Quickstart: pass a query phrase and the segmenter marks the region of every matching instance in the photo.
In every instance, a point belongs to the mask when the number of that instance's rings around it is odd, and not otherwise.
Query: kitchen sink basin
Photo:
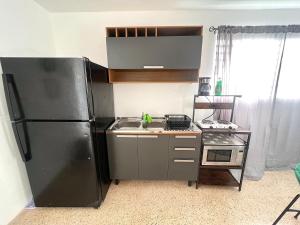
[[[158,128],[163,129],[165,128],[165,123],[163,122],[153,121],[152,123],[148,124],[147,124],[146,128],[149,129],[149,128],[152,129],[152,128],[155,129],[160,129]]]
[[[159,130],[164,130],[166,124],[164,119],[158,118],[154,118],[151,123],[147,124],[143,124],[143,121],[139,118],[123,118],[119,120],[118,120],[114,126],[111,128],[114,130],[119,130],[126,131],[124,130],[136,131]]]
[[[139,128],[141,124],[141,122],[137,121],[121,121],[117,123],[114,127],[116,129],[126,129]]]
[[[166,121],[164,118],[160,117],[153,118],[151,123],[148,124],[144,122],[141,118],[137,117],[126,117],[122,118],[118,118],[111,126],[107,131],[107,133],[113,133],[127,135],[133,135],[138,138],[138,135],[155,134],[166,134],[171,132],[167,129]],[[200,133],[200,131],[196,126],[192,126],[196,134]],[[187,132],[185,131],[178,131],[178,133]]]

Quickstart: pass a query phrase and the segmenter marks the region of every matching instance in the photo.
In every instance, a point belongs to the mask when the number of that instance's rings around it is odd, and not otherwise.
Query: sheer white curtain
[[[278,86],[272,119],[271,122],[270,143],[266,163],[266,168],[280,168],[293,167],[295,164],[300,162],[300,63],[299,59],[300,49],[300,33],[293,33],[289,32],[287,35],[286,42],[284,50],[281,70],[279,75]]]
[[[238,33],[233,35],[233,39],[231,67],[230,81],[228,87],[228,91],[234,93],[239,93],[243,95],[242,99],[237,103],[234,122],[252,131],[252,136],[250,144],[245,172],[245,175],[253,179],[258,179],[262,177],[265,168],[266,154],[267,156],[270,134],[270,127],[269,127],[277,75],[282,49],[284,37],[284,33],[264,33],[258,34]]]
[[[216,57],[216,68],[215,77],[220,77],[226,80],[225,87],[225,93],[238,94],[243,94],[242,99],[238,101],[235,111],[234,122],[243,127],[248,128],[252,131],[252,135],[245,172],[245,175],[253,179],[260,179],[263,175],[265,168],[277,168],[288,167],[299,161],[300,149],[300,145],[295,139],[300,139],[298,133],[299,121],[296,115],[300,113],[299,108],[299,102],[295,99],[291,101],[286,99],[286,95],[291,96],[291,87],[289,84],[294,82],[297,83],[296,76],[300,77],[299,70],[291,66],[290,59],[295,52],[300,50],[295,50],[295,42],[299,43],[300,39],[296,38],[292,41],[291,37],[296,34],[288,34],[285,47],[286,51],[283,50],[287,27],[283,26],[261,26],[257,27],[220,27],[218,37],[228,38],[222,43],[227,43],[226,47],[230,49],[225,51],[231,53],[222,57]],[[281,58],[284,51],[284,56],[280,75],[279,77]],[[219,63],[217,60],[226,61],[231,63]],[[280,96],[284,96],[285,101],[279,100]],[[224,65],[229,68],[217,68]],[[296,84],[292,90],[297,91]],[[230,71],[225,74],[221,71]],[[222,32],[228,33],[222,36]]]

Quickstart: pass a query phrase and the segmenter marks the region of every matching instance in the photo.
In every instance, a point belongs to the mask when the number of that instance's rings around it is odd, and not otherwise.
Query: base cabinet
[[[111,179],[139,179],[138,168],[138,156],[137,139],[137,135],[107,135],[108,146],[109,166],[110,175]]]
[[[181,180],[186,180],[195,181],[197,180],[198,172],[197,173],[198,167],[198,161],[192,158],[186,159],[177,159],[172,158],[169,162],[168,178],[170,179]]]
[[[119,135],[111,133],[107,133],[110,175],[111,179],[143,179],[147,180],[154,179],[164,179],[197,181],[198,172],[200,149],[200,135],[128,135]]]
[[[199,161],[200,153],[200,144],[201,142],[200,135],[174,135],[170,136],[169,145],[169,161],[168,178],[178,180],[185,180],[196,181],[198,176]]]
[[[169,136],[163,135],[138,135],[138,147],[139,169],[139,179],[167,179],[168,167],[168,150]]]

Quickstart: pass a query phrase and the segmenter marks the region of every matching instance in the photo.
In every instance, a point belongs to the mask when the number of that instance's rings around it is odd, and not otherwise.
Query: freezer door
[[[31,159],[26,162],[26,166],[30,183],[36,206],[41,207],[55,206],[56,207],[82,207],[91,206],[96,207],[100,205],[99,190],[94,151],[90,126],[89,122],[26,122],[26,132],[29,140],[30,146]]]
[[[3,74],[3,79],[8,107],[10,112],[11,120],[25,119],[30,120],[88,120],[94,115],[89,106],[88,93],[85,64],[83,58],[0,58]]]

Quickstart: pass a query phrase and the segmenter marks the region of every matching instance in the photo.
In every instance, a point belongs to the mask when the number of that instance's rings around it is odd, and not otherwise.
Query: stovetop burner
[[[220,124],[230,124],[230,122],[225,120],[218,120],[216,121]]]
[[[205,124],[214,124],[214,122],[210,120],[202,120],[202,123]]]
[[[237,129],[238,127],[237,125],[225,120],[203,120],[201,121],[197,121],[197,123],[201,128],[208,129],[208,128],[213,129]]]

